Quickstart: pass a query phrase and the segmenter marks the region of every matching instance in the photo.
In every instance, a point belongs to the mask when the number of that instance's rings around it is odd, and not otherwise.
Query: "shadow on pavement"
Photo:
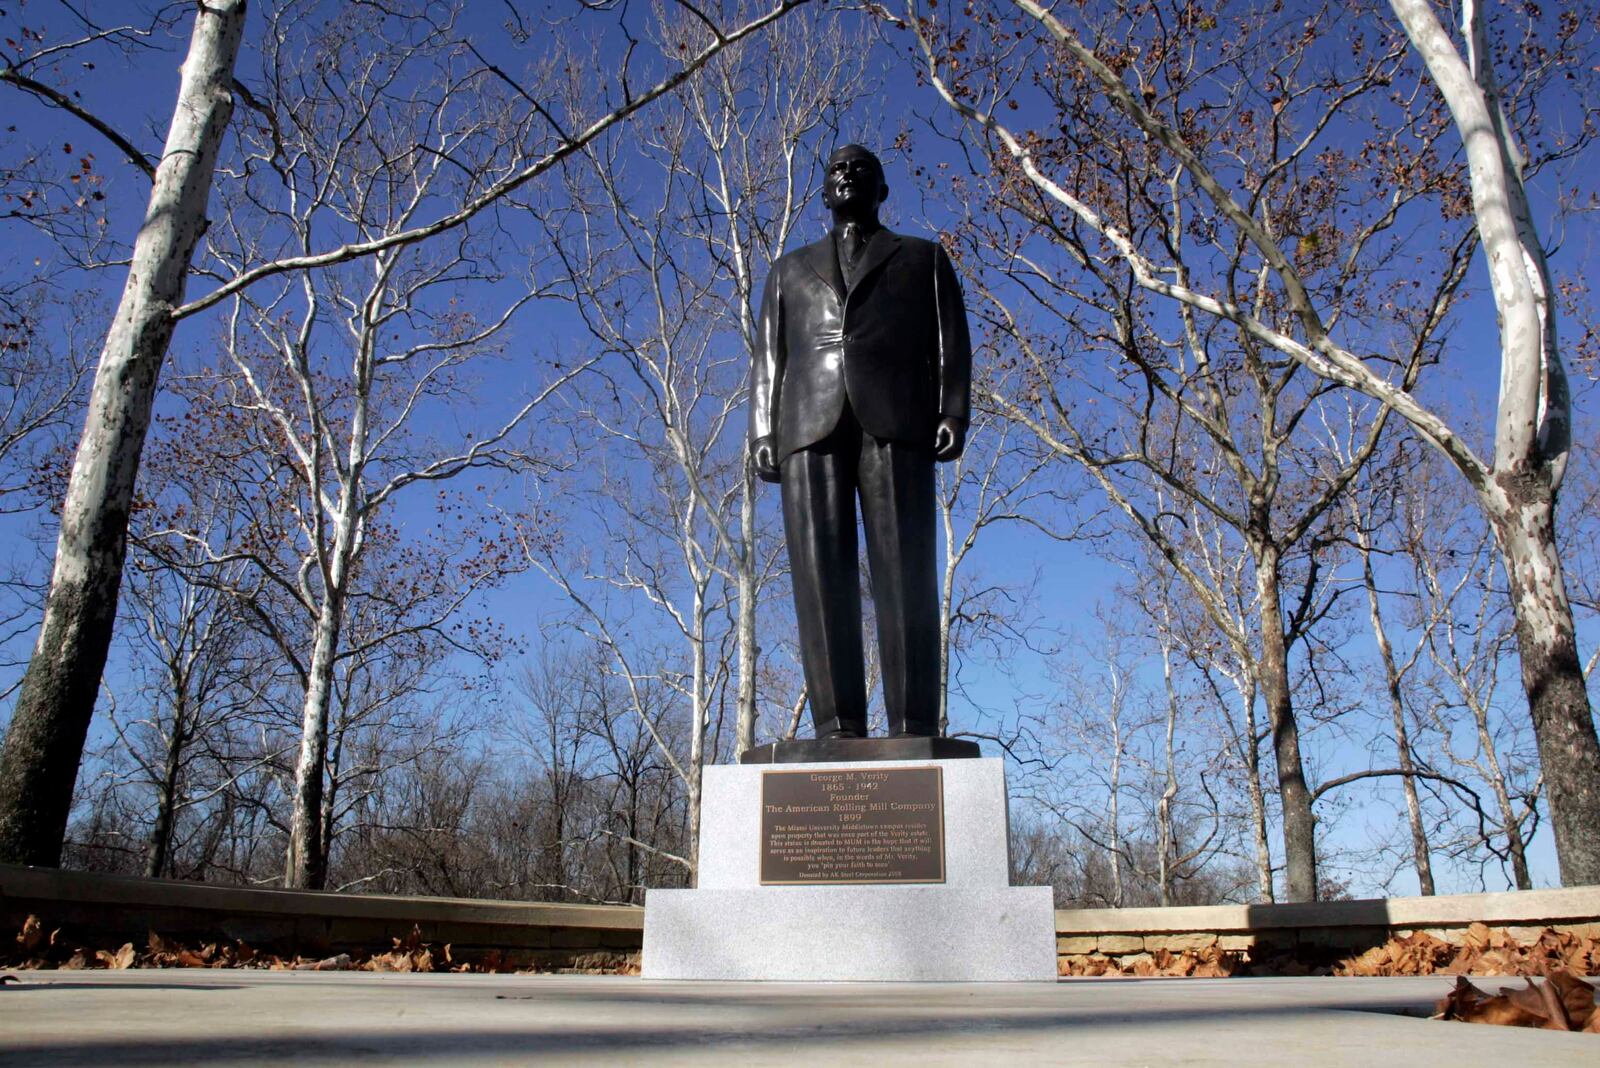
[[[64,1035],[60,1041],[29,1040],[28,1048],[0,1051],[0,1065],[69,1064],[169,1065],[195,1061],[214,1064],[310,1061],[341,1063],[381,1057],[445,1063],[471,1056],[524,1057],[593,1054],[625,1055],[702,1048],[709,1052],[731,1046],[752,1046],[764,1052],[807,1048],[826,1041],[863,1041],[904,1038],[927,1042],[940,1036],[1019,1035],[1060,1030],[1064,1037],[1087,1027],[1137,1025],[1144,1030],[1206,1022],[1225,1027],[1252,1018],[1302,1016],[1334,1010],[1398,1011],[1396,1000],[1354,997],[1336,1004],[1207,1007],[1103,1009],[1038,1008],[962,1013],[840,1020],[822,1019],[806,1024],[755,1025],[757,1032],[735,1027],[662,1027],[658,1021],[642,1021],[630,1031],[621,1012],[615,1027],[562,1027],[556,1021],[524,1028],[387,1030],[370,1026],[336,1034],[303,1032],[269,1037],[233,1036],[122,1037],[90,1040]],[[615,1000],[633,1004],[678,1005],[687,1002],[715,1011],[718,1001],[636,994]],[[796,998],[740,998],[735,1003],[741,1007],[770,1000],[793,1011]],[[548,1022],[551,1015],[518,1001],[519,1010]],[[591,994],[581,1000],[592,1002],[613,1000]],[[815,1008],[834,1007],[822,1001]]]

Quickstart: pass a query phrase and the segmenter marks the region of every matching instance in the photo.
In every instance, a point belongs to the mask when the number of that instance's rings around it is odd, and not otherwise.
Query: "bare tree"
[[[704,76],[675,93],[650,130],[636,137],[595,142],[568,173],[567,210],[547,216],[550,237],[575,284],[575,300],[600,358],[572,418],[575,447],[596,460],[572,486],[592,506],[609,544],[584,546],[581,560],[546,558],[540,563],[628,675],[641,664],[648,675],[679,690],[688,726],[688,753],[662,755],[683,774],[691,843],[697,839],[701,768],[718,757],[716,739],[726,698],[732,696],[734,748],[753,745],[758,721],[759,640],[775,645],[772,623],[758,627],[761,591],[775,573],[776,545],[758,508],[755,476],[743,450],[747,384],[755,338],[751,295],[804,217],[819,177],[818,160],[865,83],[855,42],[838,26],[791,23],[707,65]],[[689,17],[665,26],[666,39],[694,49],[705,27]],[[681,650],[666,660],[639,652],[654,645]]]
[[[20,644],[31,635],[43,602],[45,543],[54,532],[44,506],[54,498],[64,475],[60,466],[69,437],[81,407],[90,362],[80,345],[82,319],[91,307],[86,299],[55,300],[48,295],[48,283],[41,283],[0,298],[0,516],[15,533],[0,563],[0,661],[6,674],[0,678],[0,696],[8,696],[21,680],[12,673],[26,662]]]
[[[1533,888],[1526,847],[1537,822],[1538,774],[1524,749],[1525,733],[1509,722],[1499,696],[1513,634],[1506,589],[1497,583],[1491,531],[1460,493],[1443,484],[1436,464],[1426,464],[1401,497],[1399,545],[1416,591],[1413,632],[1424,646],[1433,675],[1419,694],[1445,767],[1480,783],[1493,801],[1489,811],[1476,805],[1467,813],[1467,828],[1438,846],[1441,851],[1479,865],[1498,861],[1510,869],[1511,881],[1519,890]]]
[[[937,467],[936,509],[946,552],[939,585],[940,647],[939,725],[941,734],[948,733],[951,690],[959,691],[962,660],[981,648],[992,650],[991,662],[1003,661],[1007,652],[1030,645],[1035,626],[1029,585],[991,580],[977,572],[973,558],[981,538],[1003,524],[1032,530],[1058,542],[1070,539],[1074,532],[1059,529],[1055,513],[1066,512],[1062,493],[1043,478],[1048,462],[1035,450],[1016,445],[1017,426],[981,406],[969,427],[963,456]]]
[[[130,712],[141,713],[136,719],[111,711],[110,722],[155,798],[143,869],[146,876],[160,877],[171,871],[179,825],[185,813],[234,788],[236,779],[281,754],[245,755],[232,745],[240,715],[261,705],[271,676],[239,603],[225,591],[239,581],[221,576],[195,577],[210,566],[211,546],[228,544],[230,520],[237,524],[227,493],[217,493],[205,471],[188,465],[183,482],[170,487],[162,502],[184,509],[188,527],[198,531],[199,544],[178,540],[156,545],[142,537],[140,527],[168,527],[171,515],[140,516],[132,533],[135,549],[127,574],[126,591],[134,625],[123,629],[133,647],[132,672],[143,681]],[[146,482],[164,465],[159,457],[146,465]]]
[[[1432,896],[1436,891],[1429,850],[1429,841],[1414,773],[1416,766],[1410,734],[1405,697],[1405,682],[1424,647],[1424,642],[1417,642],[1403,660],[1397,657],[1382,611],[1382,603],[1373,562],[1372,536],[1356,504],[1352,504],[1352,517],[1361,565],[1362,584],[1367,596],[1370,623],[1384,673],[1384,688],[1390,708],[1398,769],[1401,773],[1413,862],[1422,896]],[[1431,631],[1431,626],[1424,624],[1424,636]]]
[[[1588,830],[1600,822],[1600,756],[1554,535],[1554,509],[1569,446],[1569,399],[1556,344],[1554,293],[1526,191],[1528,160],[1516,139],[1543,141],[1535,164],[1572,154],[1592,136],[1592,122],[1575,138],[1549,141],[1535,124],[1538,92],[1547,85],[1567,92],[1593,68],[1581,55],[1590,31],[1575,12],[1506,11],[1517,35],[1540,43],[1519,55],[1497,54],[1482,5],[1463,7],[1464,60],[1426,0],[1391,0],[1392,23],[1375,10],[1309,6],[1299,39],[1278,33],[1277,15],[1239,14],[1210,43],[1197,43],[1195,30],[1216,29],[1220,16],[1188,10],[1170,24],[1121,4],[1086,32],[1036,0],[1018,0],[1001,38],[987,36],[998,16],[979,18],[984,44],[964,40],[966,55],[954,64],[913,0],[905,10],[924,44],[925,70],[946,101],[989,140],[995,166],[1052,206],[1126,272],[1138,293],[1166,301],[1180,315],[1232,326],[1241,338],[1326,380],[1361,392],[1400,415],[1466,479],[1493,527],[1513,596],[1524,683],[1541,753],[1564,882],[1600,882],[1600,845]],[[1444,249],[1462,247],[1454,221],[1466,207],[1486,256],[1500,325],[1501,386],[1492,461],[1483,460],[1455,427],[1413,395],[1407,361],[1393,368],[1383,339],[1358,328],[1374,306],[1352,282],[1394,255],[1393,224],[1431,207],[1445,227]],[[1251,287],[1243,291],[1197,275],[1129,223],[1123,206],[1057,154],[1060,138],[1040,141],[1012,126],[1004,108],[1026,76],[1016,60],[1036,32],[1060,58],[1051,83],[1086,89],[1093,117],[1122,127],[1124,142],[1168,173],[1185,217],[1249,272]],[[1337,224],[1275,212],[1270,188],[1315,158],[1326,185],[1351,157],[1332,146],[1334,128],[1364,111],[1389,138],[1394,194]],[[1178,93],[1169,74],[1214,64],[1232,71],[1265,48],[1290,59],[1278,78],[1252,84],[1224,81],[1219,100]],[[1349,68],[1324,77],[1293,58],[1336,23],[1344,27]],[[1271,131],[1271,153],[1242,174],[1236,166],[1238,139],[1221,129],[1211,110]],[[1417,296],[1421,315],[1441,322],[1454,303],[1454,286],[1435,286]],[[1439,156],[1444,111],[1465,143],[1465,172]],[[1518,62],[1509,90],[1496,69]],[[1416,86],[1416,93],[1389,93],[1398,81]]]
[[[1020,795],[1033,831],[1052,835],[1091,855],[1082,865],[1074,899],[1108,907],[1205,902],[1217,890],[1213,878],[1226,870],[1231,895],[1240,889],[1238,847],[1243,823],[1215,791],[1218,770],[1228,759],[1227,749],[1215,744],[1212,717],[1205,713],[1212,695],[1190,688],[1195,676],[1176,647],[1180,607],[1166,602],[1167,594],[1186,592],[1181,582],[1148,567],[1130,570],[1129,582],[1118,590],[1118,604],[1137,604],[1143,614],[1097,612],[1102,631],[1056,662],[1060,696],[1040,726],[1040,762],[1023,770]],[[1153,680],[1152,659],[1160,661],[1161,679]]]
[[[52,865],[58,862],[72,791],[110,642],[125,552],[128,514],[159,372],[174,325],[172,310],[182,302],[192,255],[203,230],[214,165],[231,114],[233,69],[243,30],[245,0],[219,0],[197,8],[178,100],[125,288],[100,357],[83,437],[78,447],[62,513],[55,564],[38,643],[20,690],[0,760],[0,856],[8,861]]]
[[[620,99],[572,130],[528,88],[517,85],[497,65],[478,63],[475,77],[479,93],[506,81],[523,110],[513,139],[499,142],[505,150],[479,158],[483,166],[453,202],[417,204],[402,226],[379,233],[340,234],[339,244],[319,248],[310,230],[288,248],[252,248],[265,257],[234,264],[229,275],[200,297],[183,302],[191,255],[204,228],[209,188],[236,90],[260,114],[267,136],[282,132],[293,117],[261,102],[232,75],[244,21],[245,0],[222,0],[198,6],[183,83],[123,300],[106,341],[64,507],[56,563],[39,641],[22,688],[0,765],[0,857],[54,865],[110,639],[126,543],[126,522],[159,370],[177,322],[237,296],[264,280],[385,254],[393,263],[404,248],[453,230],[492,208],[615,126],[690,79],[716,54],[765,28],[808,0],[776,0],[773,7],[727,29],[710,23],[703,48],[660,59],[661,80],[643,90],[633,85],[628,63],[611,91]],[[409,22],[417,42],[450,30],[449,19],[436,24],[431,4],[392,12],[373,4],[342,7],[334,19],[322,19],[312,4],[290,4],[279,10],[285,22],[337,25],[390,18]],[[349,147],[360,138],[361,117],[346,114]],[[359,52],[336,58],[373,70],[373,56]],[[268,42],[302,39],[275,23]],[[296,161],[273,156],[267,159],[293,168]],[[455,70],[459,87],[475,79]],[[378,68],[400,57],[378,57]]]

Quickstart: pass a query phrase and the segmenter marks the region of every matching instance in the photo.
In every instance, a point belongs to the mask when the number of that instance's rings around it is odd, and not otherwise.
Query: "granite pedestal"
[[[1006,795],[1002,760],[984,759],[784,764],[784,772],[897,769],[938,766],[942,772],[944,881],[909,885],[761,885],[762,775],[774,770],[757,765],[719,765],[705,768],[698,889],[647,891],[642,975],[650,979],[898,981],[1054,981],[1056,977],[1053,899],[1050,887],[1010,887]]]

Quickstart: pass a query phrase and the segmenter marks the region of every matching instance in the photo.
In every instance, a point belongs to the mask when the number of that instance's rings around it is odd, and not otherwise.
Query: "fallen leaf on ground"
[[[1583,978],[1561,969],[1540,982],[1526,978],[1526,987],[1504,987],[1495,995],[1483,994],[1466,976],[1458,976],[1454,988],[1436,1004],[1434,1018],[1495,1025],[1528,1027],[1567,1031],[1578,1030],[1600,1034],[1600,1012],[1596,1012],[1594,987]]]
[[[354,967],[350,954],[342,953],[317,961],[295,963],[289,967],[293,970],[324,971],[350,970]]]
[[[45,942],[46,934],[42,921],[35,915],[30,914],[25,919],[20,932],[16,937],[16,941],[22,953],[27,954],[32,954]]]
[[[126,943],[114,953],[103,950],[96,951],[95,957],[111,970],[124,970],[130,968],[135,960],[136,954],[132,943]]]

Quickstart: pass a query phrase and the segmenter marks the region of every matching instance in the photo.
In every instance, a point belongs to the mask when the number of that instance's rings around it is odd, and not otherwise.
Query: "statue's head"
[[[878,205],[887,198],[888,190],[881,163],[873,153],[861,145],[848,144],[833,151],[828,158],[823,185],[823,204],[836,212],[841,209],[875,213]]]

